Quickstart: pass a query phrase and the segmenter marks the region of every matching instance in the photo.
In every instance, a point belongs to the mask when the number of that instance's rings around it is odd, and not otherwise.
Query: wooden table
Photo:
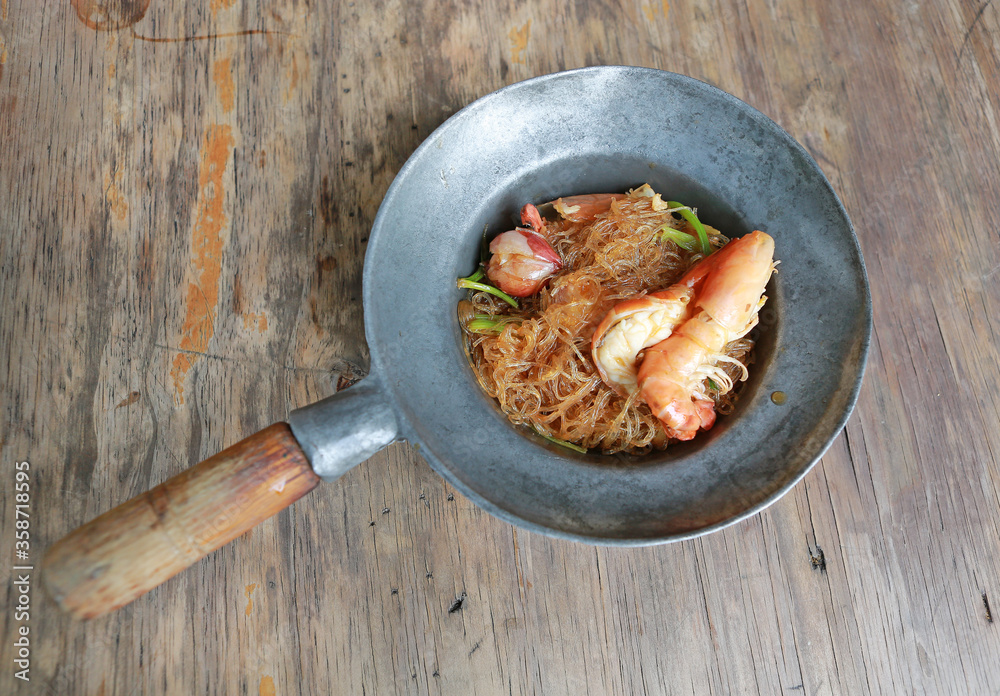
[[[1000,8],[986,0],[748,3],[503,3],[295,1],[0,0],[0,376],[2,482],[0,502],[7,607],[0,622],[0,692],[7,694],[644,694],[986,694],[1000,689],[1000,254]],[[766,113],[810,150],[853,218],[868,267],[874,303],[874,335],[863,390],[845,431],[801,484],[763,513],[709,537],[651,549],[596,548],[520,531],[483,513],[437,477],[408,444],[396,444],[119,612],[85,623],[61,616],[29,570],[30,620],[16,619],[18,564],[37,564],[45,547],[83,522],[367,372],[368,356],[362,326],[361,272],[368,231],[392,177],[423,138],[461,106],[506,84],[563,69],[613,62],[658,67],[713,83]],[[16,463],[29,461],[30,553],[14,558]],[[30,628],[30,683],[15,678],[18,627]]]

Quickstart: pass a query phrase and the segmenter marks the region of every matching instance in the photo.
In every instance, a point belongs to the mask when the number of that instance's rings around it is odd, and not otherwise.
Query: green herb
[[[536,427],[535,430],[537,434],[546,440],[558,445],[562,446],[581,453],[587,453],[587,449],[578,445],[545,434]]]
[[[481,334],[498,334],[503,331],[506,326],[511,323],[519,323],[521,319],[514,317],[496,317],[492,315],[474,315],[473,319],[469,321],[466,327],[469,332]]]
[[[659,230],[659,241],[669,240],[673,242],[683,249],[689,252],[695,252],[698,246],[698,241],[696,237],[690,234],[675,229],[667,225],[663,225]]]
[[[494,286],[478,282],[477,281],[483,277],[483,273],[481,269],[467,278],[459,278],[456,285],[460,288],[465,289],[477,290],[491,294],[503,300],[515,308],[518,308],[517,301],[509,295],[503,292]]]
[[[719,390],[720,389],[718,385],[710,378],[707,379],[708,383],[711,389],[715,390]]]
[[[672,208],[679,208],[678,212],[693,226],[697,234],[701,247],[701,252],[706,256],[711,253],[711,248],[705,228],[691,208],[675,201],[668,201],[666,204]]]

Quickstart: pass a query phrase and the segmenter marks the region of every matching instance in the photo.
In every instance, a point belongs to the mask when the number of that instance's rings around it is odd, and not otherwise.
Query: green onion
[[[668,201],[666,204],[672,208],[680,208],[678,212],[694,227],[701,245],[701,252],[706,256],[711,253],[711,249],[706,231],[703,224],[700,221],[691,208],[675,201]]]
[[[708,383],[711,389],[715,390],[719,390],[720,389],[718,385],[710,378],[707,379]]]
[[[476,282],[484,275],[481,269],[472,275],[466,278],[459,278],[457,282],[458,287],[464,289],[478,290],[496,296],[509,304],[515,308],[518,308],[517,301],[509,295],[503,292],[494,286],[483,283]]]
[[[673,242],[683,249],[689,252],[693,252],[697,249],[698,241],[696,237],[690,234],[675,229],[667,225],[663,225],[659,230],[659,241],[669,240]]]
[[[547,435],[541,431],[536,426],[535,432],[544,439],[553,443],[581,453],[587,453],[587,449],[576,444]]]
[[[498,334],[503,331],[506,325],[512,323],[519,323],[521,319],[514,317],[497,317],[490,315],[474,315],[473,319],[468,322],[466,328],[470,333],[485,334],[493,333]]]

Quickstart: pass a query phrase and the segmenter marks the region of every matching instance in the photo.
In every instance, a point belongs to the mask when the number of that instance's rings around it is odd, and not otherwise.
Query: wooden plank
[[[453,3],[243,2],[228,0],[45,3],[0,0],[0,455],[10,476],[15,462],[30,461],[32,557],[81,523],[364,374],[368,362],[359,289],[368,231],[390,181],[424,137],[469,101],[520,79],[586,65],[621,63],[664,68],[709,81],[757,107],[789,131],[820,163],[853,218],[871,279],[876,331],[857,411],[821,463],[790,494],[758,516],[703,539],[649,549],[595,548],[520,531],[481,512],[436,476],[409,445],[398,443],[112,616],[81,624],[65,618],[32,586],[30,685],[12,675],[14,614],[0,618],[0,693],[52,693],[777,694],[991,693],[1000,651],[1000,430],[1000,253],[995,222],[1000,216],[1000,14],[989,2],[733,4],[716,2]],[[0,539],[12,544],[16,498],[6,484],[0,494]],[[12,607],[18,596],[9,570],[5,597]]]

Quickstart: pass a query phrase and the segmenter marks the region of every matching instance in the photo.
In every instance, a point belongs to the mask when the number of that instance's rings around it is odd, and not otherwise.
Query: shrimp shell
[[[715,422],[714,403],[701,386],[707,377],[720,382],[725,392],[733,383],[719,363],[732,362],[722,352],[727,344],[744,336],[756,325],[759,311],[766,301],[763,291],[775,267],[773,260],[774,241],[771,237],[759,230],[733,242],[693,267],[681,282],[693,279],[695,298],[691,305],[691,316],[674,330],[670,336],[647,350],[637,374],[640,393],[656,417],[660,419],[668,435],[681,440],[692,439],[699,428],[708,430]],[[745,368],[741,378],[747,378]]]

